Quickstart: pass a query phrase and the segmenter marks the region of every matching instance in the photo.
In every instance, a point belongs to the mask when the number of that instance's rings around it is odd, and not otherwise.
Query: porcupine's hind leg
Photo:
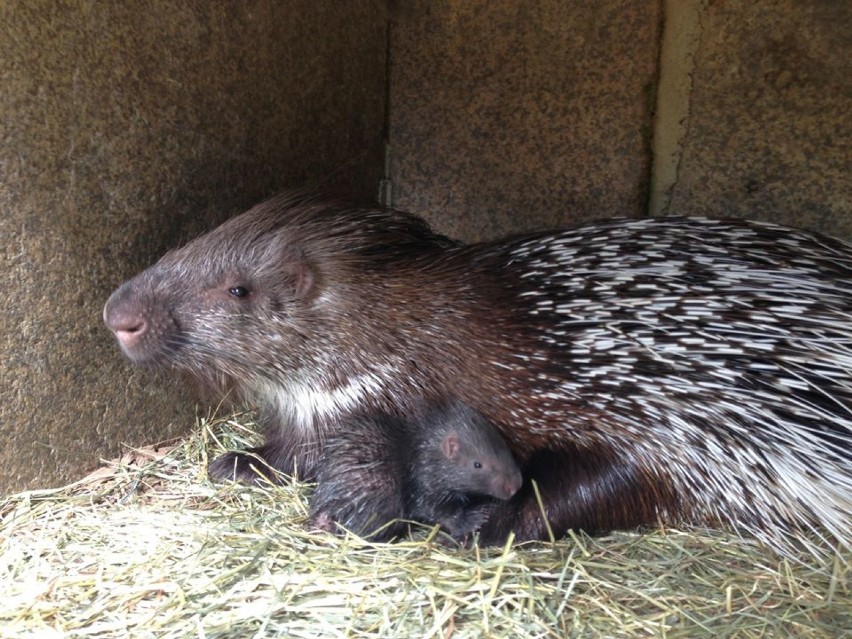
[[[678,510],[678,497],[674,490],[651,478],[633,463],[605,448],[578,448],[564,447],[558,450],[544,450],[533,455],[524,465],[524,485],[511,500],[495,503],[490,507],[488,519],[480,529],[480,542],[489,545],[502,544],[513,531],[517,541],[548,539],[550,529],[557,540],[569,530],[582,530],[589,533],[603,533],[618,529],[627,529],[655,525],[665,512],[670,520]],[[541,500],[540,504],[533,486],[536,482]]]

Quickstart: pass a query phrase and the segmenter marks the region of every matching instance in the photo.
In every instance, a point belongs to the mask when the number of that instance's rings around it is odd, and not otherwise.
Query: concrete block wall
[[[532,228],[553,226],[601,217],[642,215],[647,205],[652,123],[662,12],[658,0],[644,0],[568,3],[557,0],[526,2],[476,0],[413,0],[400,3],[391,15],[389,165],[394,205],[423,214],[448,234],[474,241]]]
[[[819,0],[764,0],[748,3],[696,0],[651,0],[521,3],[504,0],[355,0],[349,2],[262,0],[241,3],[175,2],[104,3],[91,0],[62,4],[41,1],[0,3],[0,270],[6,283],[0,327],[0,491],[57,484],[80,476],[127,444],[151,443],[185,431],[195,418],[191,387],[126,364],[100,321],[101,304],[116,285],[186,238],[284,187],[325,186],[371,197],[380,190],[392,204],[424,215],[440,230],[468,240],[603,217],[682,213],[752,217],[809,227],[852,239],[852,182],[849,177],[852,104],[850,3]]]
[[[852,240],[852,3],[815,0],[762,0],[758,2],[709,2],[698,0],[666,0],[667,25],[663,39],[655,133],[651,213],[746,217],[810,228]]]

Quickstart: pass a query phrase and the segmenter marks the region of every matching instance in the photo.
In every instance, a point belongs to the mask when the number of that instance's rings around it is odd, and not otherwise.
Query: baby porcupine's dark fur
[[[852,487],[852,246],[817,235],[766,224],[686,218],[618,220],[469,246],[458,246],[410,216],[284,196],[270,200],[173,252],[116,291],[105,307],[105,320],[132,361],[183,368],[257,405],[269,435],[255,452],[277,469],[314,477],[321,442],[352,414],[412,415],[417,403],[458,398],[500,428],[528,479],[539,483],[552,531],[692,523],[723,524],[754,533],[779,548],[816,530],[838,547],[849,547]],[[496,541],[513,529],[520,540],[542,538],[548,531],[531,492],[526,486],[481,527],[482,539]],[[233,452],[210,465],[211,476],[251,478],[250,456]]]
[[[378,540],[388,539],[403,532],[406,526],[402,519],[440,525],[455,537],[463,537],[477,529],[487,514],[487,506],[513,496],[522,485],[520,470],[505,442],[489,422],[466,406],[457,402],[452,405],[425,407],[407,420],[382,416],[353,417],[341,423],[338,431],[325,442],[317,473],[317,487],[311,500],[312,522],[315,527],[335,532],[339,527]]]

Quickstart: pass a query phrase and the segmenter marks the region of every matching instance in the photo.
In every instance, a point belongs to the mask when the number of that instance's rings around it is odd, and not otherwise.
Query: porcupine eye
[[[474,464],[474,468],[477,469],[481,469],[482,467],[482,466],[481,462],[477,461],[475,461]]]
[[[243,286],[235,286],[230,288],[228,292],[233,296],[237,298],[243,298],[247,297],[250,293],[249,289]]]

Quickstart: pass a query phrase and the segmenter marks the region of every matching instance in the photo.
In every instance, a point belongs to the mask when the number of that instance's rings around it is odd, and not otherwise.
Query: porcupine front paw
[[[394,491],[382,491],[362,490],[339,475],[333,478],[326,477],[321,468],[318,478],[318,483],[310,502],[309,528],[337,534],[348,531],[374,541],[385,541],[404,533],[407,526],[400,520],[404,514],[402,502]]]
[[[262,446],[244,451],[235,451],[222,454],[209,463],[207,470],[209,479],[216,481],[233,481],[243,483],[254,483],[263,480],[275,481],[276,477],[274,470],[262,455]]]
[[[464,540],[469,539],[470,535],[478,531],[489,519],[492,513],[494,504],[490,501],[488,502],[459,507],[457,511],[453,513],[449,513],[439,518],[437,523],[453,537],[458,540]]]

